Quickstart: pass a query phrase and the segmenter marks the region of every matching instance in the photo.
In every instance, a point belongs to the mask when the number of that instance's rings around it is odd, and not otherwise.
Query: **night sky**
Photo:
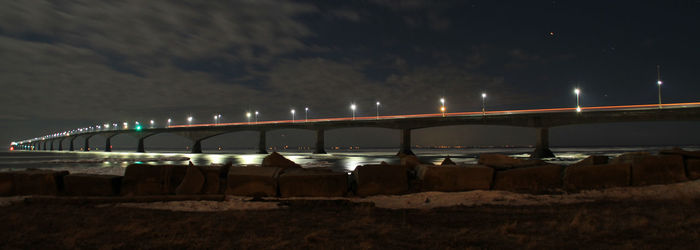
[[[700,102],[700,1],[387,1],[206,1],[191,3],[134,0],[130,1],[0,1],[0,141],[13,141],[96,124],[154,120],[162,126],[169,117],[178,125],[191,113],[196,122],[212,122],[213,114],[222,114],[224,122],[245,121],[245,112],[259,110],[261,120],[290,119],[289,109],[296,108],[298,117],[303,116],[303,107],[310,107],[310,118],[350,116],[350,102],[358,105],[358,116],[375,115],[375,101],[381,101],[381,114],[438,113],[439,97],[446,97],[448,112],[480,110],[482,91],[488,93],[487,109],[509,109],[575,107],[574,87],[582,88],[581,106],[642,104],[657,103],[656,65],[661,65],[663,102]],[[699,122],[652,122],[569,126],[551,129],[552,146],[619,145],[683,145],[700,143]],[[534,129],[509,127],[459,126],[414,130],[414,145],[526,145],[534,143]],[[398,146],[399,131],[355,128],[327,131],[326,145]],[[282,130],[268,133],[268,145],[313,145],[313,131]],[[254,132],[223,135],[203,142],[204,146],[251,147],[258,144]],[[159,135],[148,139],[147,146],[189,146],[189,140],[172,135]],[[136,139],[118,135],[113,141],[116,147],[135,148]],[[104,139],[95,137],[95,145],[102,145]]]

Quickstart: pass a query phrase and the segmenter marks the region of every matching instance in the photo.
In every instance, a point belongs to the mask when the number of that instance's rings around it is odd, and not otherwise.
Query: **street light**
[[[128,129],[128,122],[123,122],[123,129]]]
[[[246,116],[248,124],[250,124],[250,120],[251,114],[250,112],[246,112]]]
[[[154,120],[150,120],[150,127],[153,128],[154,126]]]
[[[191,116],[187,117],[188,126],[189,125],[191,125],[191,123],[193,119],[193,118],[194,117]]]
[[[294,123],[295,119],[295,110],[294,109],[290,109],[292,110],[290,111],[292,115],[292,123]]]
[[[441,105],[440,111],[442,112],[442,116],[445,117],[446,108],[445,105],[445,100],[446,99],[442,98],[440,99]]]
[[[214,117],[214,123],[217,124],[218,119],[218,115],[214,115],[213,119]]]
[[[257,111],[255,111],[255,121],[256,125],[258,122],[258,118],[259,112]]]
[[[581,92],[579,88],[575,88],[574,92],[576,95],[576,110],[577,112],[581,112],[580,104],[579,99],[580,101],[580,92]]]
[[[661,93],[661,86],[663,82],[661,81],[660,76],[660,65],[657,65],[657,76],[658,94],[658,98],[659,106],[660,110],[662,108]]]
[[[305,122],[308,122],[308,114],[309,108],[307,107],[305,107]]]
[[[353,102],[350,107],[352,111],[352,120],[355,120],[355,114],[356,106]]]
[[[482,99],[482,114],[485,115],[485,99],[487,95],[486,93],[482,93],[481,95]]]
[[[173,119],[169,118],[168,117],[167,122],[168,128],[171,124],[172,120]]]
[[[378,121],[379,117],[379,109],[380,103],[378,100],[376,103],[376,118]]]

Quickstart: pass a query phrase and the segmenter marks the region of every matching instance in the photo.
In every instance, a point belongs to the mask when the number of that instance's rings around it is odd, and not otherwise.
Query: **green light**
[[[141,131],[142,130],[142,126],[140,125],[136,125],[135,128],[136,131]]]

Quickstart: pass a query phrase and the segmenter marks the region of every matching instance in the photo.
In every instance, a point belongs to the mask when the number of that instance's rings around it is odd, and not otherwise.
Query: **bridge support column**
[[[42,150],[46,151],[48,150],[47,143],[48,145],[48,141],[45,140],[43,141]]]
[[[411,147],[411,129],[402,129],[402,134],[400,148],[398,154],[411,155],[416,155],[412,152]]]
[[[268,154],[267,150],[266,149],[266,131],[262,130],[260,131],[259,140],[258,150],[257,153],[260,154]]]
[[[69,143],[70,141],[69,146],[69,151],[74,151],[74,141],[76,138],[77,137],[72,137],[71,139],[70,137]]]
[[[90,151],[89,146],[89,138],[91,137],[86,137],[85,140],[84,145],[84,149],[82,150],[86,151]]]
[[[58,145],[58,151],[62,151],[63,150],[62,143],[64,139],[64,138],[60,139],[58,141],[59,144]]]
[[[139,139],[138,137],[138,141],[137,152],[140,153],[145,153],[144,140],[145,138],[144,137],[140,137]]]
[[[537,128],[537,135],[535,149],[531,156],[531,158],[550,158],[555,157],[555,156],[549,147],[549,133],[548,128]]]
[[[105,146],[105,152],[109,152],[113,151],[111,149],[111,137],[107,137],[106,139]]]
[[[50,151],[54,151],[54,141],[52,140],[49,142],[50,146]]]
[[[194,140],[194,143],[192,147],[191,153],[203,153],[201,143],[202,139],[196,139],[198,140]]]
[[[327,154],[327,152],[325,150],[325,134],[324,136],[325,131],[322,129],[318,129],[316,132],[316,145],[313,153],[316,154]]]

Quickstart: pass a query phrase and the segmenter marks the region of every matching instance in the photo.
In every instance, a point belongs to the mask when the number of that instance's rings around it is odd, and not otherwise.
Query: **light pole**
[[[482,93],[481,95],[482,99],[482,115],[485,115],[485,99],[487,95],[486,93]]]
[[[172,119],[170,117],[169,119],[168,117],[167,122],[168,127],[171,126]]]
[[[249,125],[250,123],[251,113],[249,112],[247,112],[246,115],[247,121]]]
[[[356,106],[353,102],[350,107],[352,111],[352,120],[355,120],[355,114]]]
[[[296,122],[295,121],[295,110],[293,109],[291,109],[292,119],[292,123]]]
[[[188,126],[189,124],[190,126],[193,120],[193,117],[191,116],[187,117]]]
[[[214,124],[217,124],[218,122],[218,115],[214,115]]]
[[[308,114],[309,108],[307,107],[305,107],[305,122],[308,122]]]
[[[257,111],[255,111],[255,121],[256,125],[258,122],[258,118],[259,112]]]
[[[659,106],[660,110],[662,108],[661,91],[661,86],[663,82],[661,81],[660,76],[660,65],[657,65],[657,76],[658,94],[658,98]]]
[[[379,109],[380,103],[378,100],[376,103],[376,118],[378,121],[379,117]]]
[[[440,111],[442,112],[442,116],[445,117],[446,108],[445,105],[445,100],[446,99],[442,98],[440,99],[441,105]]]
[[[579,88],[575,88],[574,92],[576,95],[576,110],[577,112],[581,112],[580,104],[579,99],[580,101],[580,90]]]
[[[155,124],[154,125],[154,120],[150,120],[150,127],[153,128]]]

